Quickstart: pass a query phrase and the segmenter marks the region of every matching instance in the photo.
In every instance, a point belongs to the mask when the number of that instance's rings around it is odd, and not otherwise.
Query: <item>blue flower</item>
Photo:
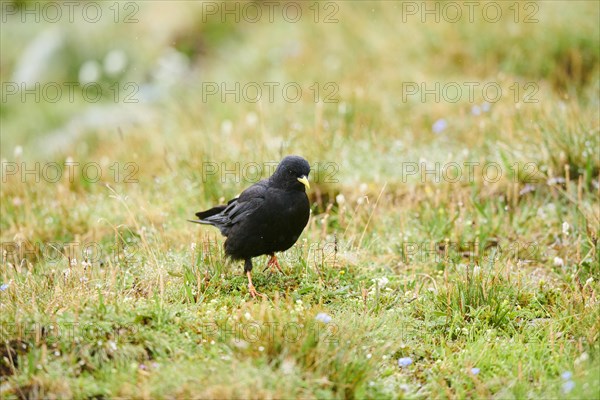
[[[575,385],[575,383],[571,380],[567,380],[562,386],[562,390],[565,394],[570,392],[574,389]]]
[[[398,365],[402,368],[403,368],[407,367],[412,364],[413,360],[409,357],[404,357],[399,359],[398,360]]]
[[[566,371],[562,373],[561,376],[563,380],[570,380],[572,377],[572,372],[570,371]]]
[[[9,285],[5,283],[1,285],[0,286],[0,291],[4,291],[8,289]]]
[[[323,312],[316,314],[315,320],[327,324],[332,321],[332,317],[325,313],[321,313]]]
[[[438,134],[445,130],[448,126],[448,124],[446,120],[444,119],[439,119],[432,125],[432,129],[434,133]]]
[[[473,115],[477,116],[481,114],[481,108],[479,106],[475,105],[473,107],[472,105],[471,111],[472,115]]]
[[[470,372],[472,373],[470,374],[476,375],[480,373],[480,369],[475,367],[473,368],[471,368]]]
[[[481,107],[481,108],[483,111],[484,112],[488,112],[490,109],[490,104],[488,102],[484,102]]]

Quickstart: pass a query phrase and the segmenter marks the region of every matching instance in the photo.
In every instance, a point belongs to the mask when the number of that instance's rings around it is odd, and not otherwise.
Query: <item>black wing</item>
[[[213,225],[218,228],[224,236],[227,236],[231,227],[243,219],[261,206],[264,200],[264,196],[268,188],[268,180],[263,180],[253,185],[245,190],[236,198],[229,201],[227,205],[220,205],[205,211],[195,213],[199,220],[190,222]]]

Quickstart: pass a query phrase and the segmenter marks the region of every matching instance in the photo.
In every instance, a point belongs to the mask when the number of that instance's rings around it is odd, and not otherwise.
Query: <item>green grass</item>
[[[101,59],[116,46],[128,54],[128,66],[117,83],[155,84],[158,59],[173,45],[191,64],[158,99],[139,103],[33,102],[9,98],[2,106],[0,221],[2,248],[0,307],[0,393],[8,398],[600,398],[600,255],[598,248],[600,216],[599,61],[598,2],[536,2],[538,23],[513,22],[509,3],[501,3],[507,17],[495,24],[478,19],[473,23],[420,22],[419,15],[402,22],[401,2],[339,2],[338,24],[314,23],[308,2],[301,22],[221,23],[214,16],[203,22],[201,3],[187,3],[182,9],[153,1],[140,6],[138,24],[60,24],[68,39],[40,80],[61,82],[76,80],[81,62]],[[244,168],[277,161],[285,154],[301,154],[311,162],[311,219],[297,244],[279,257],[285,274],[263,273],[267,257],[256,258],[252,281],[265,298],[251,299],[241,264],[226,260],[218,230],[187,223],[195,212],[236,195],[258,177]],[[286,102],[278,92],[273,102],[203,100],[203,83],[297,82],[304,91],[298,103]],[[486,101],[480,91],[455,103],[404,95],[406,83],[498,83],[504,95],[478,116],[471,111]],[[10,81],[22,48],[50,24],[23,24],[11,18],[3,27],[1,80]],[[55,182],[10,172],[7,165],[31,168],[68,160],[80,164]],[[88,162],[98,166],[103,176],[94,183],[81,167]],[[323,99],[335,88],[334,102],[314,102],[315,82]],[[19,41],[6,39],[5,26],[23,34]],[[442,118],[448,125],[436,135],[431,126]],[[80,121],[94,109],[100,116],[90,123]],[[453,179],[452,164],[461,166],[461,179]],[[397,361],[410,356],[412,364],[402,368]],[[222,169],[210,175],[208,165]],[[320,312],[332,318],[323,323]],[[526,94],[538,102],[524,102]]]

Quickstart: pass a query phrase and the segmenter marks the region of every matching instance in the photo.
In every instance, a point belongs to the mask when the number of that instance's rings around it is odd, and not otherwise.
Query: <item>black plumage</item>
[[[282,271],[274,253],[289,249],[297,240],[308,222],[310,211],[309,201],[304,189],[309,189],[308,176],[311,167],[304,158],[297,156],[287,156],[280,163],[272,176],[253,185],[242,192],[238,197],[231,200],[225,205],[221,205],[196,213],[198,219],[190,222],[212,225],[218,228],[223,236],[227,237],[224,245],[226,255],[236,260],[245,260],[244,271],[248,277],[250,294],[255,297],[257,293],[251,281],[252,258],[266,254],[271,256],[268,265]]]

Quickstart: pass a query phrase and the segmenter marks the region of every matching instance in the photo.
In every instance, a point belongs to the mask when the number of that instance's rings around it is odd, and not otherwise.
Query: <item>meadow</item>
[[[71,3],[71,14],[64,3],[3,2],[0,73],[2,81],[0,222],[2,253],[0,273],[0,391],[2,398],[186,399],[191,398],[410,398],[545,398],[600,399],[600,257],[598,246],[600,219],[600,3],[591,1],[460,2],[171,2]],[[266,297],[251,299],[241,263],[226,260],[218,230],[186,222],[197,212],[227,200],[270,173],[282,156],[300,154],[311,163],[311,218],[297,244],[279,257],[284,274],[263,273],[268,257],[254,259],[253,284]]]

